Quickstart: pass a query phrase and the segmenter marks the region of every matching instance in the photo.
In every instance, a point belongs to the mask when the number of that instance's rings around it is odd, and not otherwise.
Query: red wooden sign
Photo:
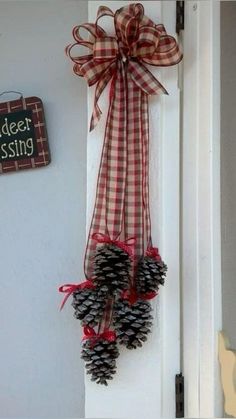
[[[0,174],[7,172],[40,167],[50,164],[50,155],[47,136],[42,100],[36,97],[23,98],[16,100],[0,103]]]

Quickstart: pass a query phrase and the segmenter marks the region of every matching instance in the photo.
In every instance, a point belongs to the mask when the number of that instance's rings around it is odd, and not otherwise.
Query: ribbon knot
[[[146,256],[147,256],[156,260],[157,261],[161,261],[162,259],[159,253],[159,249],[154,247],[148,247],[146,252]]]
[[[88,326],[85,326],[84,329],[84,335],[82,339],[83,341],[86,340],[90,340],[92,344],[94,344],[101,339],[106,340],[110,342],[114,342],[116,339],[116,334],[114,331],[107,329],[105,330],[101,333],[96,333],[94,329]]]

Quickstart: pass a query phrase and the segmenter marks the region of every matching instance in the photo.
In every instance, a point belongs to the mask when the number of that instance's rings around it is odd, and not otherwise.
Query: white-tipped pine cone
[[[145,294],[149,292],[154,292],[158,291],[160,285],[164,285],[166,275],[167,271],[167,266],[162,260],[158,261],[151,257],[145,256],[140,259],[138,266],[136,280],[136,285],[138,294]]]
[[[116,360],[119,355],[119,351],[116,342],[110,342],[106,340],[100,339],[95,342],[88,340],[85,341],[83,345],[81,357],[85,362],[86,372],[91,375],[91,380],[96,382],[98,384],[108,385],[107,381],[113,379],[113,377],[116,372]]]
[[[110,294],[119,293],[129,287],[131,262],[129,254],[117,246],[112,244],[104,244],[106,245],[98,246],[94,258],[94,284],[101,290]]]
[[[131,304],[126,300],[120,299],[114,304],[113,323],[117,336],[117,340],[120,344],[124,345],[129,349],[135,349],[142,346],[143,342],[147,341],[147,335],[151,332],[152,320],[153,318],[151,314],[152,309],[150,303],[146,301],[138,300],[135,304]]]

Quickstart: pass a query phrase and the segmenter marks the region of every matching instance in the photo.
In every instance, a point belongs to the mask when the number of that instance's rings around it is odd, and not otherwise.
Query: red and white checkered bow
[[[156,66],[170,66],[176,64],[183,58],[175,39],[166,33],[164,26],[160,24],[156,25],[144,15],[144,7],[140,4],[131,4],[118,10],[114,13],[107,7],[99,6],[96,23],[86,23],[75,27],[73,31],[75,42],[67,47],[66,52],[74,63],[74,73],[85,78],[89,86],[96,84],[93,113],[91,119],[90,130],[94,129],[101,115],[101,111],[98,104],[99,97],[111,79],[110,96],[110,102],[107,119],[103,149],[97,187],[97,191],[94,211],[89,234],[85,259],[85,275],[90,278],[92,271],[92,264],[91,255],[97,246],[93,238],[96,233],[107,234],[113,241],[119,238],[126,240],[130,237],[135,237],[135,259],[142,255],[147,245],[151,243],[151,229],[149,205],[148,170],[149,150],[148,95],[167,93],[165,89],[144,64],[150,64]],[[102,27],[98,26],[98,20],[105,15],[113,18],[116,36],[109,36]],[[71,51],[80,46],[86,47],[90,50],[88,55],[82,55],[74,56]],[[85,40],[80,34],[82,28],[89,33],[89,39]]]

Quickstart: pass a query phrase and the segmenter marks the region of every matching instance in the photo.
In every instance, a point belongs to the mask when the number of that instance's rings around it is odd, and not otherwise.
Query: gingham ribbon
[[[85,260],[85,273],[88,278],[92,275],[92,257],[97,243],[93,238],[95,233],[101,233],[109,236],[110,240],[126,240],[130,237],[135,237],[135,260],[144,253],[147,245],[151,246],[151,229],[149,205],[148,170],[149,146],[148,96],[156,94],[167,94],[166,90],[147,68],[146,64],[157,66],[170,66],[178,63],[182,57],[175,39],[166,33],[164,26],[160,24],[156,25],[144,15],[144,7],[140,4],[131,4],[118,10],[114,14],[109,8],[102,6],[98,9],[97,19],[95,23],[85,23],[74,28],[73,33],[75,42],[67,47],[67,53],[74,63],[74,74],[84,77],[89,86],[96,85],[93,111],[91,119],[90,130],[95,127],[101,115],[101,111],[98,102],[103,91],[110,80],[110,101],[107,118],[104,142],[98,179],[95,205],[88,239]],[[114,21],[116,36],[109,36],[102,27],[98,25],[98,20],[105,16],[110,16]],[[79,50],[75,56],[74,51],[81,46],[89,48],[89,54],[82,56]],[[81,34],[81,29],[88,31],[88,40],[84,39]]]

